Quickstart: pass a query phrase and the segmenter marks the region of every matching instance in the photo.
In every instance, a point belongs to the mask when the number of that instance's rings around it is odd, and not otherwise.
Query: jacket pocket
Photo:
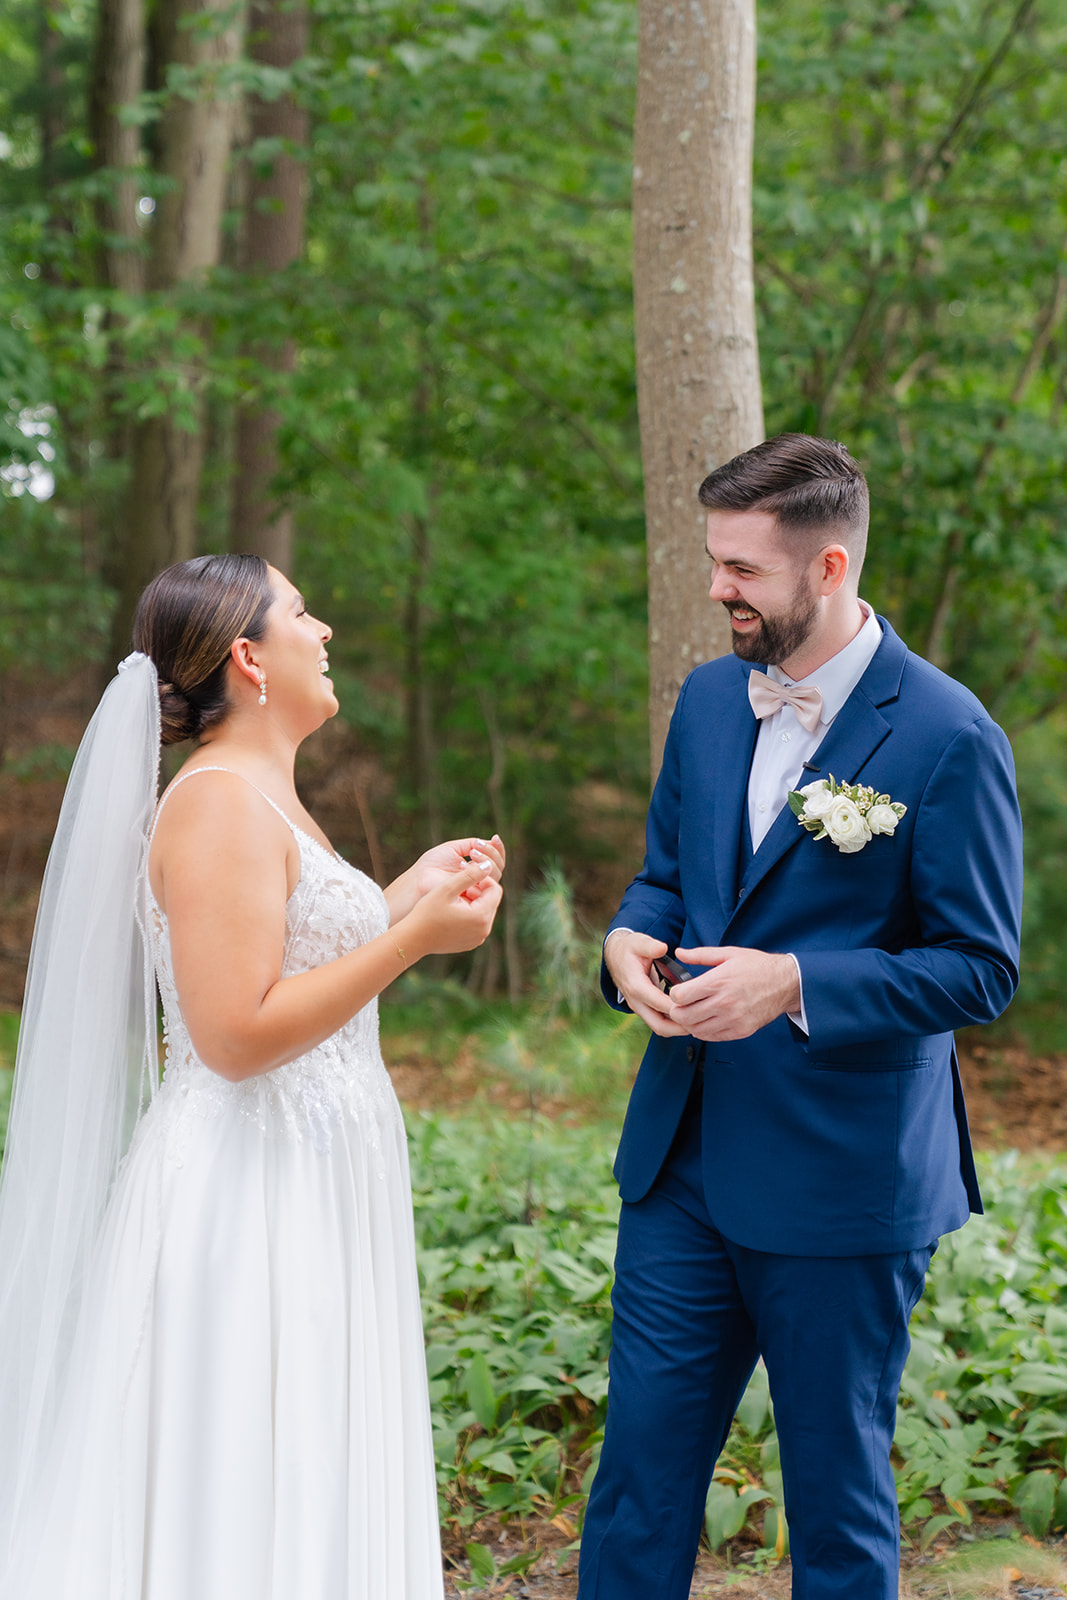
[[[930,1056],[909,1056],[890,1058],[873,1055],[866,1058],[853,1055],[846,1057],[822,1058],[811,1061],[810,1065],[817,1071],[861,1073],[907,1072],[931,1068],[934,1062]]]

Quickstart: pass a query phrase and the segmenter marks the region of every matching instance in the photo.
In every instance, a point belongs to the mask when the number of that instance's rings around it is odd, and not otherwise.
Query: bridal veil
[[[129,656],[105,693],[77,752],[45,873],[30,958],[6,1151],[0,1176],[0,1572],[6,1562],[26,1487],[49,1443],[62,1404],[74,1332],[88,1283],[94,1241],[119,1165],[138,1117],[155,1090],[155,987],[143,923],[147,838],[157,795],[160,720],[156,669],[147,655]]]

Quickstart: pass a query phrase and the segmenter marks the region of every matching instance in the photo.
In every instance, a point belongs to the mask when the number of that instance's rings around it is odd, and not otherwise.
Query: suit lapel
[[[865,673],[833,722],[800,778],[802,785],[832,775],[837,781],[851,783],[858,780],[863,768],[891,731],[891,724],[878,708],[897,695],[907,651],[884,618],[880,618],[885,636]],[[778,861],[806,835],[787,804],[781,811],[750,862],[739,887],[738,902],[745,899]],[[743,788],[747,791],[747,769]]]
[[[759,727],[748,700],[748,670],[739,663],[740,669],[735,687],[726,692],[732,697],[723,708],[725,727],[738,726],[739,737],[734,758],[721,764],[716,787],[713,845],[717,888],[724,912],[729,915],[737,900],[739,860],[743,811],[746,804],[750,768]]]

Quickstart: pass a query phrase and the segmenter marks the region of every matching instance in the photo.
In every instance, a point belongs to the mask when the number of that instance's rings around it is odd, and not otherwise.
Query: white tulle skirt
[[[344,1118],[325,1142],[268,1133],[226,1101],[191,1119],[166,1084],[139,1127],[108,1212],[60,1428],[45,1469],[20,1508],[15,1563],[0,1587],[3,1600],[432,1600],[443,1595],[436,1495],[404,1129],[394,1097],[368,1140],[365,1118]]]

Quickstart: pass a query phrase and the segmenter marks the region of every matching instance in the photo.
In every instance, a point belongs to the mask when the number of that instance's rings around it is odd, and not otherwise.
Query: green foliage
[[[22,781],[65,781],[71,769],[75,753],[70,746],[56,744],[37,745],[19,757],[6,756],[0,767],[3,773],[17,778]]]
[[[0,1010],[0,1158],[2,1158],[6,1137],[13,1082],[13,1072],[18,1039],[19,1012]]]
[[[389,1059],[414,1058],[437,1069],[464,1054],[487,1093],[503,1085],[518,1091],[533,1117],[548,1107],[567,1106],[569,1113],[586,1112],[621,1123],[645,1035],[640,1020],[599,1007],[572,1015],[554,1008],[543,976],[536,981],[533,996],[519,1005],[479,1001],[455,981],[434,982],[414,972],[388,992],[380,1013],[383,1041]]]
[[[1024,826],[1025,870],[1023,913],[1023,985],[1021,999],[1009,1014],[1009,1022],[1018,1019],[1034,1049],[1062,1050],[1067,1034],[1063,997],[1067,989],[1067,943],[1064,939],[1064,907],[1067,903],[1067,723],[1059,712],[1055,717],[1022,732],[1014,742]]]
[[[557,1127],[540,1117],[530,1125],[419,1117],[409,1123],[436,1454],[443,1514],[464,1528],[487,1510],[509,1517],[566,1505],[580,1489],[599,1436],[610,1331],[609,1293],[618,1203],[610,1176],[611,1140],[607,1131]]]
[[[868,462],[875,491],[867,587],[910,640],[966,680],[1011,728],[1045,711],[1062,697],[1066,640],[1061,599],[1067,570],[1060,432],[1066,355],[1061,336],[1067,179],[1058,142],[1047,137],[1067,109],[1062,59],[1067,37],[1063,15],[1002,0],[889,8],[877,3],[819,6],[805,0],[762,14],[755,201],[763,363],[770,432],[787,425],[839,434]]]
[[[14,1081],[14,1056],[19,1040],[19,1011],[0,1011],[0,1158],[2,1158],[8,1129],[8,1115],[11,1109],[11,1087]]]
[[[11,1068],[5,1065],[0,1065],[0,1158],[2,1156],[6,1138],[13,1082],[13,1072]]]
[[[396,666],[385,697],[368,701],[365,721],[396,738],[404,716],[409,792],[422,771],[421,806],[465,817],[493,797],[493,824],[536,859],[557,851],[575,787],[592,775],[640,783],[644,769],[643,548],[630,338],[629,239],[626,106],[631,97],[633,18],[628,6],[584,3],[473,8],[378,5],[322,22],[315,88],[315,176],[320,204],[301,310],[312,319],[298,386],[289,399],[293,488],[316,503],[314,545],[303,552],[313,576],[364,642],[353,667],[379,651]],[[433,709],[416,738],[410,705],[420,692]]]
[[[592,783],[636,795],[645,787],[645,558],[632,346],[630,177],[637,20],[633,0],[374,0],[344,8],[314,0],[309,55],[288,74],[242,62],[235,78],[271,97],[292,87],[310,112],[306,259],[265,279],[239,272],[229,234],[222,267],[194,294],[121,295],[100,288],[94,196],[114,178],[91,172],[86,103],[95,7],[81,2],[48,8],[48,33],[30,0],[0,3],[0,592],[5,618],[0,674],[59,673],[104,651],[117,577],[112,540],[127,483],[123,438],[130,419],[168,412],[192,422],[194,394],[205,393],[211,421],[201,520],[204,547],[225,544],[236,409],[270,403],[282,420],[278,493],[296,512],[299,579],[338,633],[331,652],[346,718],[391,783],[382,831],[392,860],[429,836],[492,826],[507,834],[524,887],[549,859],[583,867],[611,849],[582,815],[581,794]],[[912,643],[969,683],[1018,739],[1031,839],[1024,1007],[1046,1043],[1063,1039],[1052,999],[1062,986],[1063,854],[1046,778],[1058,785],[1067,733],[1057,713],[1067,687],[1067,522],[1062,466],[1067,169],[1061,159],[1067,23],[1057,9],[995,0],[900,6],[786,0],[760,10],[754,254],[767,425],[840,435],[870,469],[874,519],[864,590]],[[295,342],[295,370],[283,375],[253,353]],[[50,78],[41,71],[41,40],[51,41]],[[158,95],[131,113],[150,123]],[[51,472],[55,496],[32,498]]]
[[[488,1511],[507,1517],[581,1504],[591,1479],[604,1414],[616,1195],[609,1168],[615,1136],[603,1126],[564,1127],[540,1117],[526,1124],[424,1116],[411,1119],[412,1159],[442,1513],[463,1528]],[[1067,1416],[1061,1403],[1067,1390],[1067,1173],[1025,1173],[1011,1154],[988,1161],[982,1174],[989,1214],[942,1241],[912,1325],[913,1344],[902,1388],[895,1447],[899,1503],[907,1537],[925,1549],[944,1528],[970,1524],[977,1509],[998,1508],[1041,1537],[1067,1526]],[[778,1448],[765,1371],[756,1368],[708,1493],[704,1527],[714,1549],[755,1518],[768,1559],[779,1559],[788,1549]]]
[[[498,1563],[491,1549],[480,1542],[471,1542],[464,1547],[470,1564],[472,1580],[469,1584],[459,1580],[457,1586],[461,1592],[478,1591],[510,1575],[520,1575],[529,1569],[537,1559],[540,1552],[536,1549],[526,1550],[506,1561]]]
[[[551,862],[545,869],[541,884],[527,893],[523,903],[525,930],[536,955],[537,985],[541,997],[551,1014],[561,1011],[575,1014],[588,1008],[595,998],[601,958],[601,940],[591,937],[581,926],[574,906],[573,893],[559,863]]]
[[[618,1121],[574,1124],[535,1110],[515,1121],[482,1109],[457,1116],[412,1113],[407,1119],[441,1515],[462,1531],[488,1513],[505,1518],[564,1512],[578,1521],[595,1467],[604,1421],[611,1328],[610,1293],[619,1197],[611,1173]],[[965,1526],[985,1507],[1019,1519],[1038,1538],[1067,1528],[1067,1295],[1067,1172],[1006,1154],[981,1161],[987,1214],[942,1241],[931,1266],[927,1291],[912,1317],[912,1348],[902,1385],[895,1443],[898,1500],[906,1536],[925,1550],[945,1528]],[[782,1478],[767,1376],[761,1364],[750,1381],[708,1492],[704,1528],[715,1549],[755,1522],[768,1562],[788,1551]],[[495,1012],[452,985],[426,986],[418,1005],[433,1008],[431,1020],[440,1051],[479,1021],[491,1037]],[[0,1012],[0,1151],[9,1101],[18,1017]],[[586,1034],[586,1049],[606,1051],[595,1097],[603,1109],[620,1055],[614,1036]],[[518,1568],[489,1566],[491,1553],[479,1546],[467,1550],[479,1584]],[[400,1006],[386,1012],[388,1032],[405,1019]],[[582,1018],[571,1027],[589,1030],[594,1018]]]

